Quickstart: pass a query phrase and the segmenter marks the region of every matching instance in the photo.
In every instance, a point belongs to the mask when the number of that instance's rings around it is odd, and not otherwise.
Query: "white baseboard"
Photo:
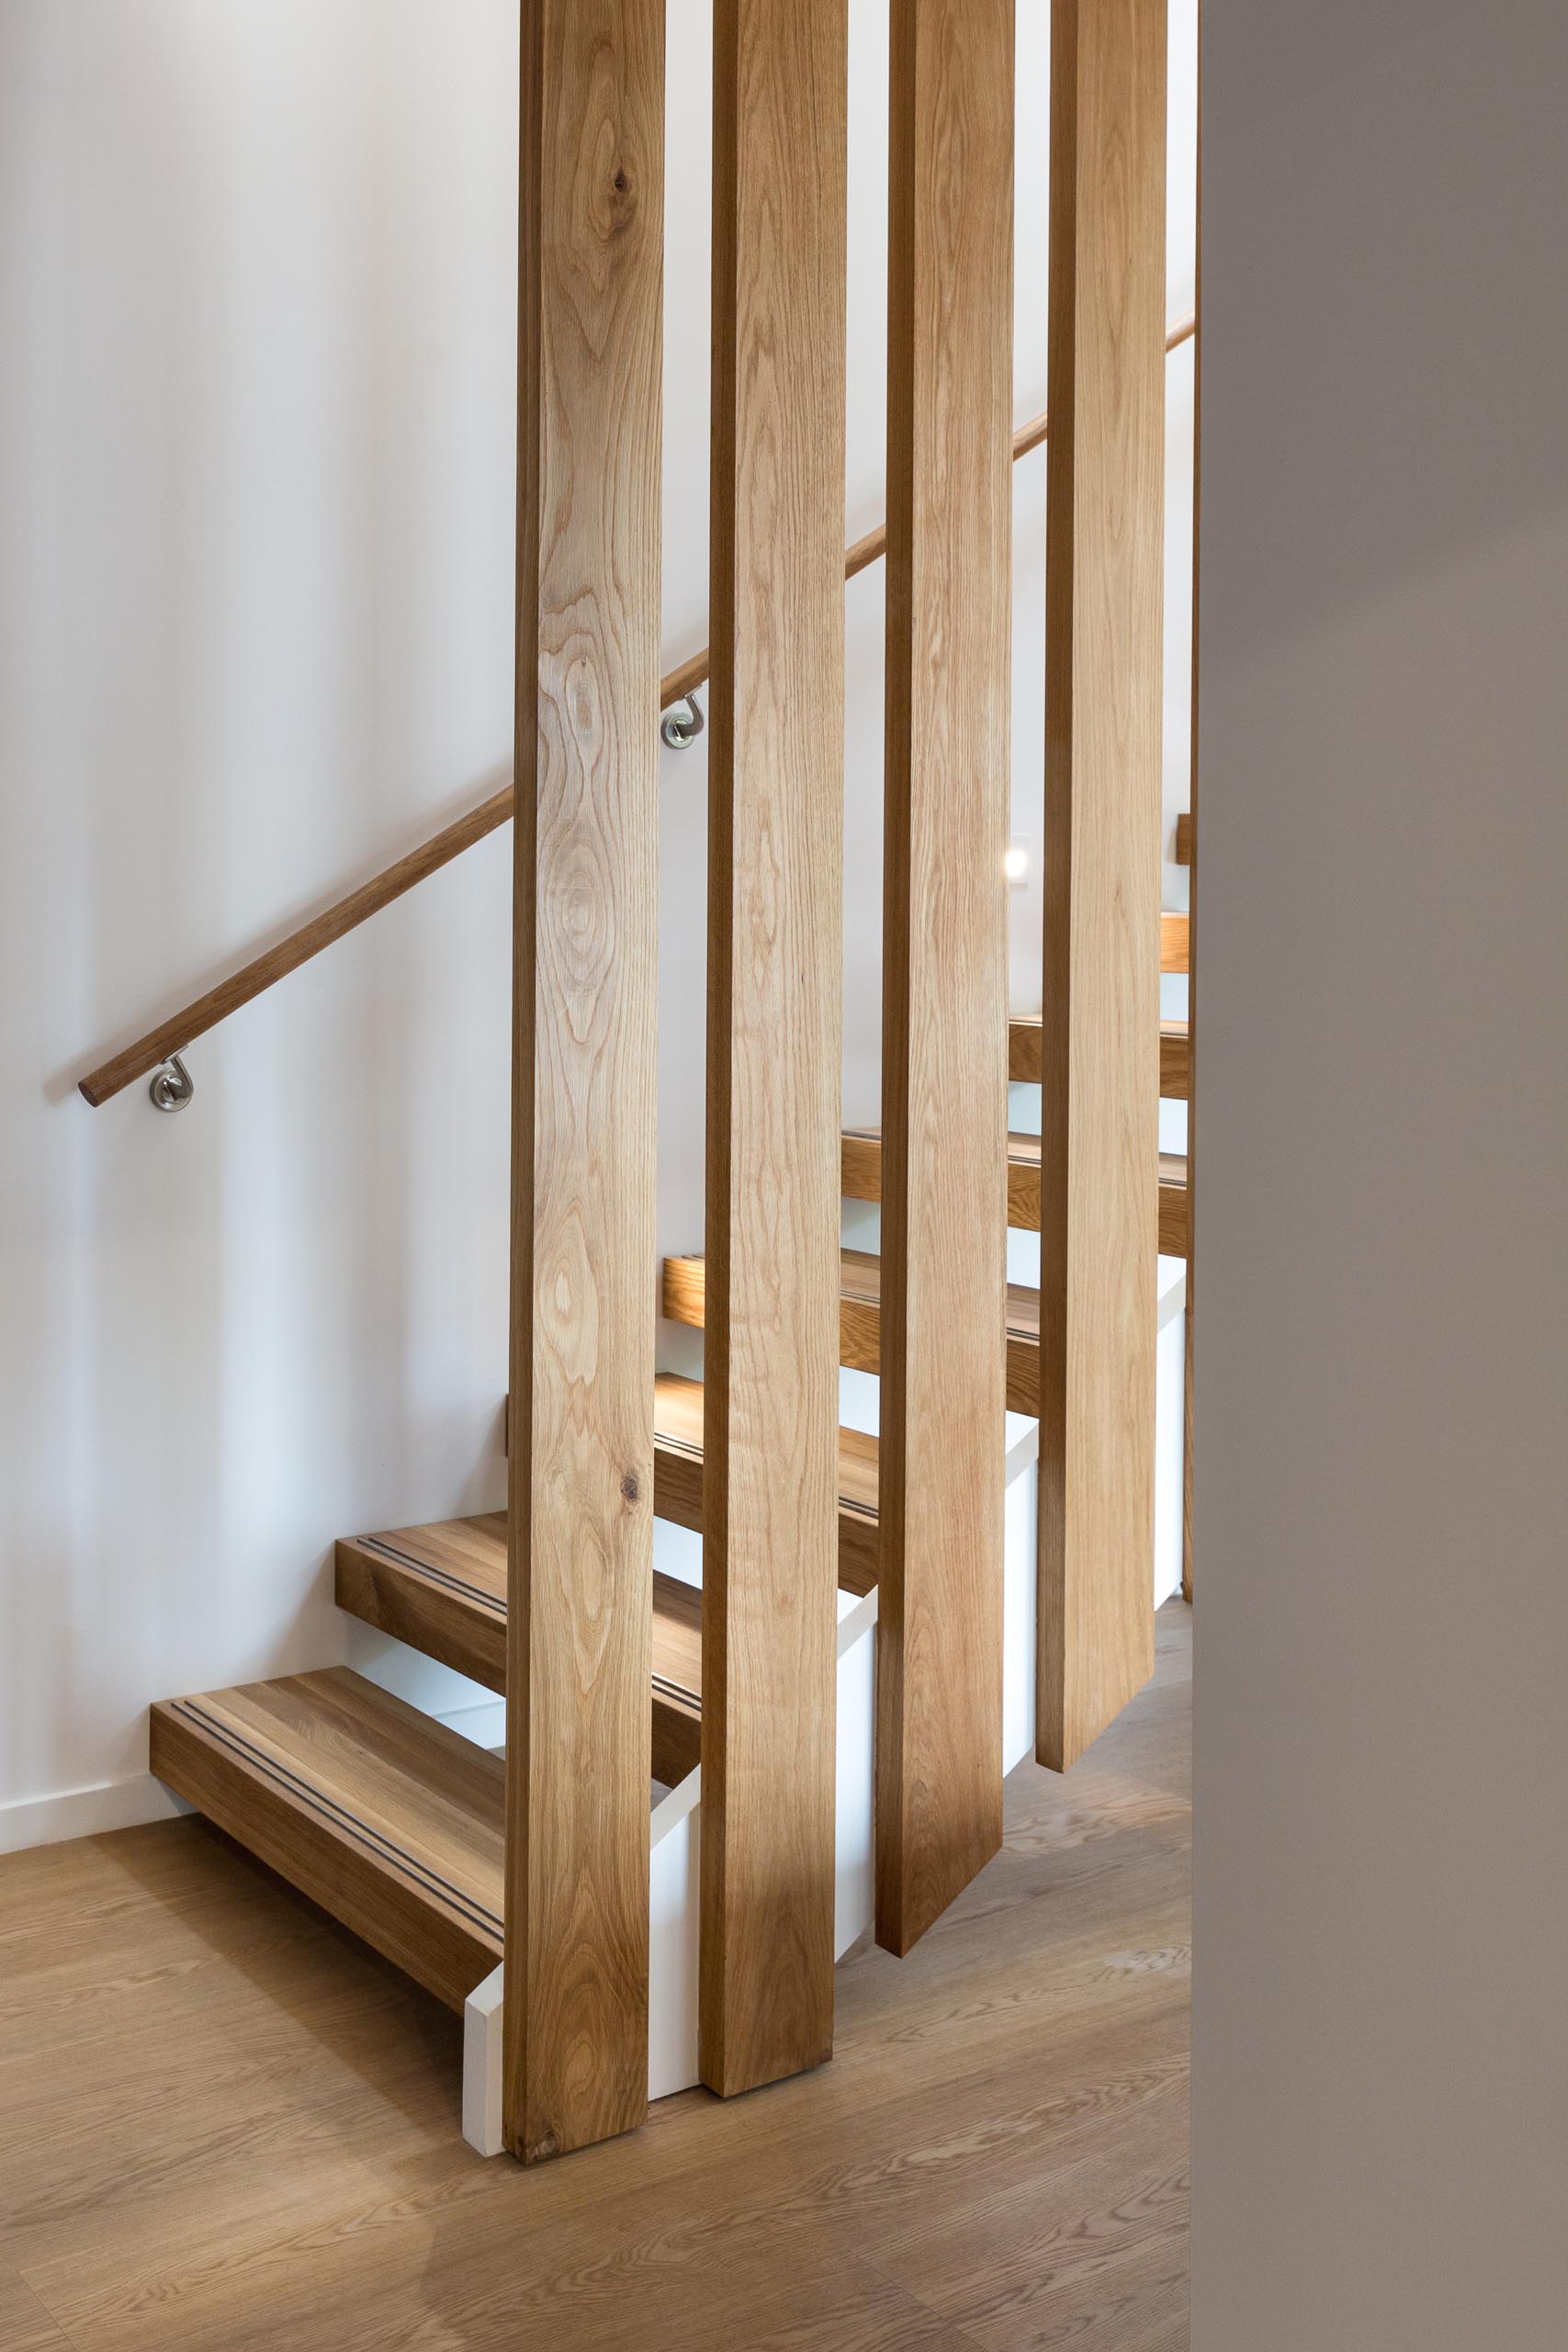
[[[177,1817],[196,1810],[148,1771],[84,1788],[0,1804],[0,1855]],[[502,1747],[505,1736],[505,1706],[502,1698],[436,1713],[435,1718],[491,1750]]]
[[[0,1854],[17,1852],[32,1848],[173,1818],[194,1810],[147,1771],[104,1783],[47,1796],[14,1801],[0,1807]]]

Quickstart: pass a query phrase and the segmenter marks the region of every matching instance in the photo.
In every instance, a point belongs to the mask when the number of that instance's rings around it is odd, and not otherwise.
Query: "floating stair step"
[[[667,1373],[655,1381],[655,1515],[700,1533],[703,1522],[703,1383]],[[839,1432],[840,1588],[862,1597],[875,1587],[878,1567],[878,1450],[876,1438],[841,1427]],[[507,1446],[510,1451],[510,1398],[507,1402]]]
[[[841,1254],[840,1321],[840,1361],[845,1366],[876,1374],[880,1371],[881,1260],[874,1254],[846,1250]],[[1039,1292],[1021,1285],[1009,1283],[1007,1309],[1007,1403],[1010,1409],[1033,1417],[1038,1413]],[[705,1312],[705,1264],[702,1255],[666,1258],[663,1264],[662,1313],[670,1320],[701,1329]]]
[[[499,1692],[504,1692],[507,1605],[506,1519],[503,1513],[400,1529],[338,1542],[334,1555],[337,1606],[365,1622]],[[676,1579],[656,1571],[653,1594],[651,1778],[672,1787],[699,1761],[701,1668],[700,1593]]]
[[[655,1421],[655,1509],[660,1517],[700,1532],[702,1524],[704,1390],[701,1382],[662,1374],[656,1380]],[[874,1589],[878,1566],[878,1450],[876,1438],[841,1427],[839,1433],[839,1583],[841,1588],[861,1596]]]
[[[1161,1153],[1158,1203],[1158,1248],[1161,1253],[1182,1258],[1188,1257],[1190,1245],[1190,1223],[1187,1156]]]
[[[335,1600],[345,1611],[501,1693],[505,1688],[507,1575],[505,1515],[494,1513],[340,1540],[335,1550]],[[701,1702],[700,1592],[677,1579],[655,1571],[653,1599],[652,1778],[675,1786],[699,1761]],[[655,1384],[655,1510],[660,1518],[700,1532],[703,1521],[703,1384],[673,1374],[660,1374]],[[840,1430],[840,1584],[859,1596],[874,1589],[877,1571],[877,1442],[862,1432]]]
[[[502,1958],[504,1775],[502,1761],[346,1668],[334,1668],[159,1703],[151,1710],[151,1768],[155,1775],[452,2008],[461,2009],[467,1996]]]
[[[1181,812],[1178,815],[1175,837],[1174,860],[1179,865],[1191,866],[1192,829],[1190,812]]]
[[[1039,1230],[1041,1220],[1041,1148],[1039,1136],[1015,1134],[1009,1136],[1008,1176],[1008,1224],[1017,1229]],[[1185,1257],[1188,1248],[1188,1207],[1187,1162],[1184,1155],[1159,1154],[1158,1250],[1165,1253]],[[879,1129],[845,1129],[841,1138],[841,1190],[844,1197],[873,1202],[881,1199],[882,1145]]]
[[[1160,1063],[1159,1093],[1167,1099],[1187,1099],[1190,1092],[1190,1057],[1189,1026],[1186,1021],[1170,1020],[1160,1023]],[[1041,1016],[1015,1016],[1009,1023],[1009,1077],[1016,1082],[1040,1083],[1043,1063]]]

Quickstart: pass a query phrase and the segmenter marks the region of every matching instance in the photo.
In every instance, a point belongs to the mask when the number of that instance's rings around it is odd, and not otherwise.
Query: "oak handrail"
[[[190,1045],[197,1038],[512,818],[514,788],[509,784],[436,833],[85,1075],[77,1089],[88,1104],[97,1107]],[[710,648],[705,647],[666,674],[660,684],[660,710],[666,710],[689,696],[709,675]],[[882,524],[846,548],[844,574],[846,582],[886,553],[886,528]],[[1048,435],[1048,418],[1043,412],[1016,429],[1011,444],[1014,463],[1040,446]],[[1196,334],[1196,316],[1189,314],[1172,323],[1164,341],[1168,355]]]

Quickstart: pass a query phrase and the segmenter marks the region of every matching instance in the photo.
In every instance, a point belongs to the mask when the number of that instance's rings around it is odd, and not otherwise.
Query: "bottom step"
[[[469,1992],[502,1954],[504,1769],[502,1760],[346,1668],[333,1668],[156,1704],[152,1710],[150,1766],[154,1774],[445,2003],[460,2011]]]

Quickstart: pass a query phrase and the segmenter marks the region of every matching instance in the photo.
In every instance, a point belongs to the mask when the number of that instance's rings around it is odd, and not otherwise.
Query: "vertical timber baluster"
[[[1052,32],[1044,945],[1043,1037],[1038,1758],[1066,1770],[1146,1679],[1153,1668],[1153,1497],[1156,1372],[1163,501],[1166,0],[1053,0]]]
[[[525,0],[523,10],[510,1518],[503,2135],[515,2154],[547,2158],[635,2127],[647,2115],[662,222],[663,0]]]
[[[876,1892],[877,1941],[904,1953],[999,1848],[1002,1831],[1001,1690],[1006,1329],[1008,899],[1004,865],[1010,822],[1013,0],[894,0],[891,24],[886,686]]]
[[[703,2081],[726,2096],[819,2064],[831,2053],[836,1684],[847,0],[715,0],[711,699],[700,2060]]]

